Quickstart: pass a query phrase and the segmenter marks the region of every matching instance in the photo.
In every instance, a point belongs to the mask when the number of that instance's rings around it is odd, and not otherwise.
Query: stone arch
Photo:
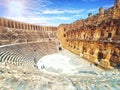
[[[103,53],[99,51],[98,54],[98,60],[100,63],[101,59],[103,59]]]
[[[111,65],[114,66],[118,64],[120,64],[120,47],[118,46],[119,47],[116,46],[113,51],[110,59]]]
[[[118,35],[120,34],[120,29],[117,28],[115,34]]]
[[[108,34],[108,38],[111,38],[112,37],[112,33],[110,31]]]

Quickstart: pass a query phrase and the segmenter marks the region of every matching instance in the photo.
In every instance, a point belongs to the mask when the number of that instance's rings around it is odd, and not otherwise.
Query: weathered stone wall
[[[4,18],[0,18],[0,45],[7,44],[15,43],[28,42],[39,41],[43,40],[44,41],[45,39],[52,40],[50,39],[55,40],[57,37],[56,33],[57,31],[57,27],[49,26],[41,26],[30,24],[20,22],[11,20],[9,19]]]
[[[62,24],[58,26],[58,35],[61,45],[65,48],[69,50],[74,53],[84,57],[85,58],[95,63],[99,63],[99,65],[104,67],[107,68],[113,68],[110,66],[118,66],[116,65],[120,64],[120,4],[118,1],[120,0],[116,1],[114,7],[110,8],[109,9],[104,11],[104,9],[103,7],[99,9],[99,13],[93,16],[90,14],[89,14],[87,19],[82,20],[78,20],[70,24],[66,25]],[[61,30],[61,34],[60,32]],[[67,30],[64,30],[65,29]]]

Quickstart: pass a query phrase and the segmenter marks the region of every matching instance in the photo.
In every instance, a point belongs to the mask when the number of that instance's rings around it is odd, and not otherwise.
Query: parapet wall
[[[0,45],[10,44],[17,43],[27,42],[42,41],[46,41],[46,39],[49,40],[56,40],[57,38],[56,31],[57,33],[57,27],[49,26],[41,26],[29,24],[16,21],[4,18],[0,18]]]
[[[31,24],[22,22],[16,21],[9,19],[0,17],[0,26],[4,26],[5,27],[19,29],[30,30],[34,30],[47,31],[56,31],[57,27],[51,26],[43,26]]]
[[[58,38],[62,46],[67,49],[74,53],[79,55],[105,68],[111,68],[120,65],[120,11],[120,3],[117,1],[113,7],[106,10],[105,11],[103,7],[99,9],[99,13],[95,15],[92,16],[90,13],[88,16],[88,18],[82,20],[78,20],[70,24],[62,24],[58,26]]]

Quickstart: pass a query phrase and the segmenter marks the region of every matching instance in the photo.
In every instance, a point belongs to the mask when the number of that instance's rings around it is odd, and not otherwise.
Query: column
[[[14,28],[13,22],[11,20],[11,27]]]
[[[8,27],[10,27],[10,21],[8,21]]]
[[[3,26],[3,18],[1,18],[1,26]]]
[[[37,26],[35,26],[36,29],[34,30],[37,30]]]
[[[23,22],[23,29],[25,29],[25,24]]]
[[[22,25],[23,24],[19,23],[19,29],[22,29]]]
[[[33,26],[34,28],[33,30],[35,30],[35,26],[36,25]]]
[[[40,30],[41,32],[41,26],[39,26]]]
[[[28,30],[30,30],[29,23],[28,25]]]
[[[19,28],[18,22],[16,22],[16,28]]]
[[[31,31],[32,29],[32,25],[30,25],[31,27]]]
[[[11,29],[13,25],[12,26],[12,21],[9,21],[10,25]]]
[[[33,28],[31,24],[31,26],[31,31]]]
[[[31,30],[31,25],[29,23],[29,30]]]
[[[5,20],[6,26],[7,28],[8,26],[8,20]]]
[[[2,26],[2,19],[0,17],[0,26]]]
[[[24,27],[25,25],[25,31],[27,29],[27,25],[25,23]]]

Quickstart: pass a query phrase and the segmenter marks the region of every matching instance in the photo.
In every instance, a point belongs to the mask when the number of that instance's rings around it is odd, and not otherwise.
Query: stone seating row
[[[10,64],[14,64],[16,65],[25,67],[26,66],[30,67],[34,67],[35,63],[42,57],[46,55],[56,53],[57,51],[57,47],[55,42],[53,41],[50,41],[46,42],[38,42],[32,43],[20,44],[8,46],[2,47],[0,47],[0,62],[4,62]]]

